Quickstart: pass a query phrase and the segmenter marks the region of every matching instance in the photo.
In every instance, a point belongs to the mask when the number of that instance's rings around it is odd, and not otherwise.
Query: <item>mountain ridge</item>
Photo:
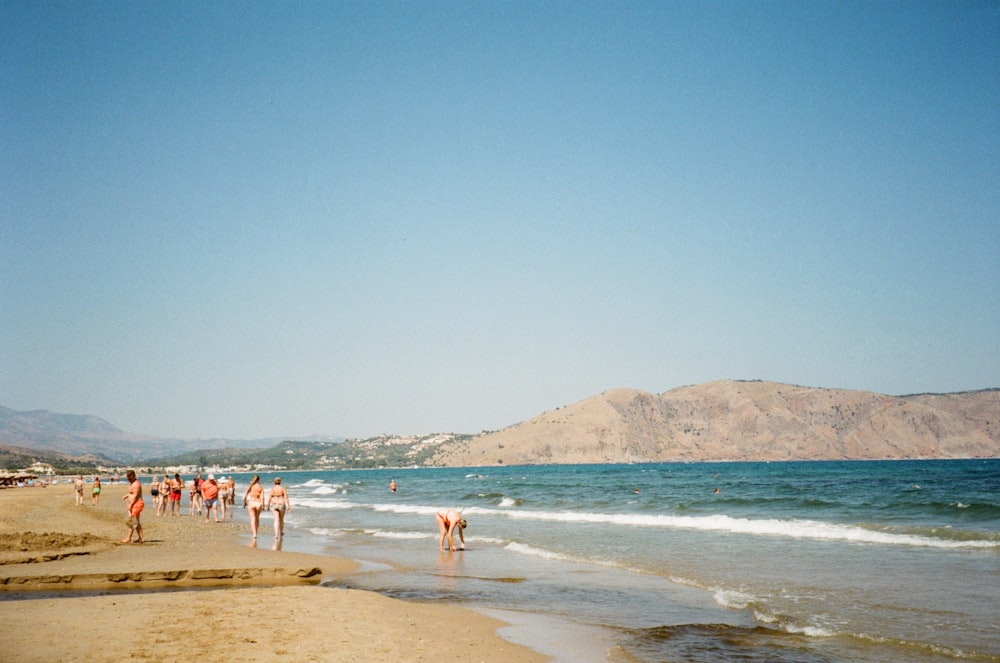
[[[467,466],[472,465],[558,463],[620,463],[652,461],[894,459],[919,458],[994,457],[1000,455],[1000,390],[990,389],[950,393],[893,396],[863,391],[807,387],[773,382],[724,380],[679,387],[657,394],[626,388],[611,389],[573,404],[551,410],[501,430],[483,434],[442,449],[435,461],[443,465]]]
[[[94,415],[64,414],[42,409],[18,411],[0,405],[0,446],[55,453],[77,457],[99,456],[117,462],[129,463],[164,454],[164,447],[175,453],[232,447],[263,448],[277,445],[288,437],[247,440],[220,438],[196,439],[166,438],[124,431],[106,420]]]
[[[484,466],[495,465],[685,461],[808,460],[1000,457],[1000,388],[944,393],[926,393],[894,396],[865,391],[810,387],[758,380],[722,380],[695,385],[680,386],[658,394],[629,388],[615,388],[498,430],[472,435],[445,435],[421,464],[440,466]],[[290,440],[342,440],[330,436],[280,437],[251,440],[210,439],[176,440],[125,432],[94,415],[62,415],[44,410],[19,412],[0,406],[0,445],[79,455],[96,455],[127,463],[187,452],[242,448],[269,448]],[[368,447],[379,447],[374,437]]]

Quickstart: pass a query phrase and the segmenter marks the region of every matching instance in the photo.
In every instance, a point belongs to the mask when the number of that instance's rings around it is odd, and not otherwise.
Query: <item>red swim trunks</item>
[[[144,508],[144,502],[142,499],[138,499],[130,505],[129,509],[129,513],[131,517],[138,517]]]

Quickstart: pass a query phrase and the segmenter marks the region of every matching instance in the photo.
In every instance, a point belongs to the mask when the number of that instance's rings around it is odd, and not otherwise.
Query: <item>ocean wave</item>
[[[607,514],[588,512],[561,512],[487,509],[476,507],[466,510],[467,514],[500,515],[509,518],[569,523],[595,524],[714,531],[738,534],[871,544],[947,548],[1000,549],[1000,542],[992,538],[977,538],[971,534],[966,538],[955,538],[953,533],[931,535],[890,532],[856,525],[845,525],[812,520],[792,519],[760,519],[738,518],[725,515],[695,516],[677,516],[658,514]]]
[[[510,542],[505,547],[507,550],[518,553],[540,558],[561,561],[571,561],[576,562],[585,561],[589,562],[593,560],[582,560],[565,554],[528,545],[516,542]]]
[[[758,600],[754,597],[741,591],[726,589],[716,589],[713,593],[713,600],[723,607],[737,610],[741,610],[754,605]]]
[[[334,485],[332,486],[324,484],[317,487],[311,492],[315,495],[324,495],[335,494],[339,491],[345,492],[342,486]]]
[[[419,532],[406,532],[379,530],[365,530],[365,533],[375,537],[393,539],[407,540],[412,539],[424,539],[435,538],[435,535]]]
[[[538,558],[587,565],[593,565],[618,569],[626,569],[633,571],[629,565],[621,562],[597,558],[576,556],[558,552],[518,542],[510,542],[503,546],[505,550]]]
[[[307,528],[309,529],[307,531],[316,536],[327,538],[327,537],[331,538],[339,536],[343,534],[342,530],[320,527]]]
[[[318,509],[332,509],[343,510],[355,508],[357,505],[341,500],[320,499],[312,498],[300,498],[292,499],[293,506],[298,507],[302,507]]]

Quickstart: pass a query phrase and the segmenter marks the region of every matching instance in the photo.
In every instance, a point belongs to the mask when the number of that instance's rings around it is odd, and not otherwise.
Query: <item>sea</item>
[[[368,590],[409,601],[454,603],[509,623],[499,634],[564,663],[631,663],[749,661],[813,663],[842,661],[896,663],[1000,660],[1000,459],[957,460],[514,466],[296,472],[280,474],[293,502],[281,548],[349,558],[359,563],[356,573],[329,581],[334,586]],[[442,509],[458,509],[468,522],[465,551],[441,552],[435,514]],[[260,546],[270,541],[272,520],[262,517]],[[238,474],[239,495],[250,477]],[[277,474],[261,474],[266,487]]]

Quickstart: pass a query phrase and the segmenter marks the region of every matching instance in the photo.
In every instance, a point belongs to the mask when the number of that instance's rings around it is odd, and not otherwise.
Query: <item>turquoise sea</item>
[[[458,603],[513,624],[501,634],[562,661],[707,662],[728,661],[827,662],[1000,661],[1000,459],[932,461],[638,464],[303,472],[282,475],[293,503],[283,548],[352,558],[361,563],[358,571],[337,583],[409,600]],[[456,508],[469,520],[465,552],[439,552],[434,514],[441,508]],[[262,546],[270,533],[270,515],[262,519]],[[387,488],[393,478],[400,488],[394,494]],[[240,475],[238,493],[249,477]],[[261,476],[268,487],[274,473]]]

